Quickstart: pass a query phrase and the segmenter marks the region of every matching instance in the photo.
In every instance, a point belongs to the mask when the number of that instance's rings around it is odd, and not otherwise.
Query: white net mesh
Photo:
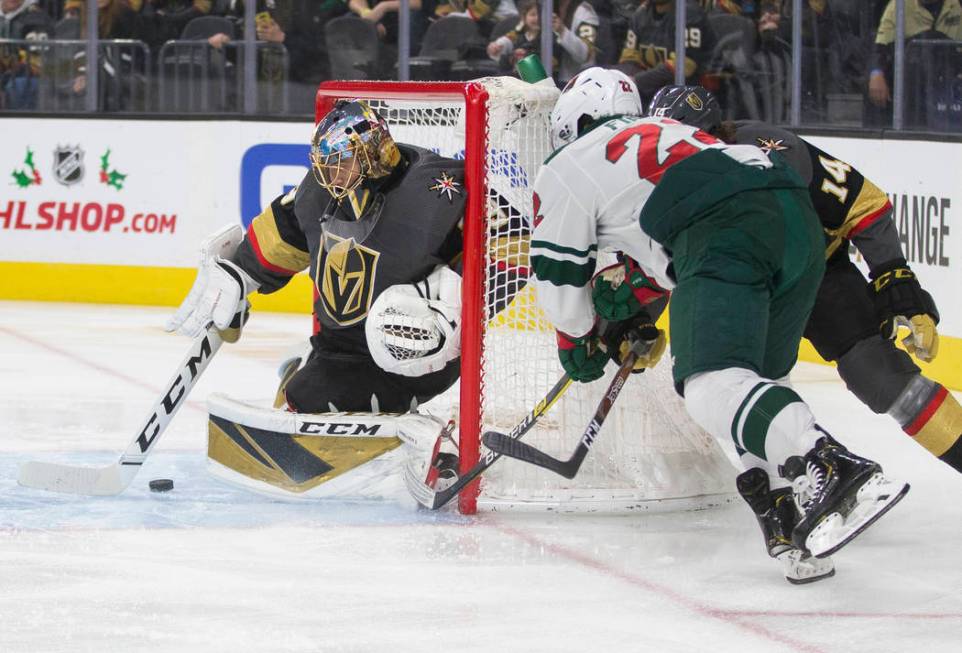
[[[486,305],[484,309],[481,401],[483,430],[508,431],[523,419],[561,376],[553,329],[537,306],[532,286],[526,286],[532,214],[532,185],[542,162],[550,153],[548,117],[558,92],[555,88],[531,85],[506,77],[483,81],[488,94],[487,165],[486,185],[488,194]],[[630,378],[576,478],[569,480],[537,467],[505,457],[484,474],[478,507],[571,510],[642,510],[697,507],[727,500],[734,486],[734,470],[715,441],[689,419],[671,384],[669,352],[658,367]],[[415,94],[409,99],[371,102],[386,118],[397,142],[417,144],[456,158],[464,157],[463,102],[428,100]],[[524,439],[557,458],[568,458],[599,404],[614,370],[611,364],[606,378],[591,384],[575,384]],[[455,388],[433,403],[456,406],[458,394]]]

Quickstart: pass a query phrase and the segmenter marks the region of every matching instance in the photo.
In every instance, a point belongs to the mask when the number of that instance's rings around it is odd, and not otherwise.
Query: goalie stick
[[[116,463],[100,468],[68,465],[50,462],[30,461],[20,466],[18,481],[21,486],[57,492],[96,496],[110,496],[120,494],[129,486],[161,435],[172,419],[223,342],[219,331],[212,324],[193,340],[187,353],[166,385],[164,394],[159,397],[133,440],[127,447]]]
[[[460,491],[492,465],[502,454],[491,451],[487,451],[472,468],[463,474],[449,487],[441,490],[431,488],[415,475],[415,471],[410,467],[405,468],[404,477],[405,483],[412,496],[422,505],[432,510],[439,509],[460,493]],[[540,417],[550,409],[571,385],[572,379],[565,373],[558,381],[525,417],[522,421],[503,437],[513,439],[520,439],[531,429]]]
[[[492,451],[542,467],[570,479],[576,475],[599,433],[603,423],[630,374],[639,355],[653,346],[655,340],[633,339],[630,351],[625,355],[621,365],[609,386],[596,411],[571,457],[564,461],[557,459],[530,445],[502,433],[491,431],[486,432],[482,438],[485,445]]]

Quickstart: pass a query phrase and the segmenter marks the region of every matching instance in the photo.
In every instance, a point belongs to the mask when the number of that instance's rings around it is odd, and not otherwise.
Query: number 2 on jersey
[[[662,127],[656,124],[645,123],[635,124],[623,129],[608,141],[606,148],[606,159],[612,163],[617,163],[628,150],[628,141],[637,136],[637,151],[636,155],[638,176],[656,184],[668,168],[679,161],[698,152],[701,148],[683,140],[679,141],[666,149],[667,156],[659,163],[659,141],[662,135]],[[693,135],[696,140],[708,144],[717,142],[714,138],[697,130]]]

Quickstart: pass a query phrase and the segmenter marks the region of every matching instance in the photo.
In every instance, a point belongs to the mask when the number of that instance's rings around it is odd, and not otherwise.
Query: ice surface
[[[0,652],[86,652],[551,651],[751,652],[756,651],[937,652],[962,650],[962,573],[957,556],[962,534],[962,477],[916,445],[885,417],[874,416],[844,391],[832,368],[801,364],[792,377],[824,426],[857,452],[879,460],[890,474],[910,481],[913,489],[901,504],[836,558],[837,577],[813,585],[792,587],[765,553],[753,517],[741,503],[705,512],[656,515],[461,514],[418,511],[400,489],[391,501],[307,502],[272,500],[220,483],[205,472],[205,396],[214,390],[257,401],[273,395],[278,361],[310,330],[309,317],[255,314],[241,342],[223,348],[129,490],[118,497],[86,498],[28,490],[15,484],[17,465],[30,458],[101,466],[118,457],[189,343],[161,331],[167,309],[0,302]],[[159,477],[175,479],[173,492],[149,493],[147,481]]]

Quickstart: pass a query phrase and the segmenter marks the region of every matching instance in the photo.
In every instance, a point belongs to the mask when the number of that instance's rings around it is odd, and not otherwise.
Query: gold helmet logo
[[[704,109],[704,104],[702,100],[698,96],[696,93],[693,92],[688,94],[685,100],[688,105],[693,109],[700,112]]]

